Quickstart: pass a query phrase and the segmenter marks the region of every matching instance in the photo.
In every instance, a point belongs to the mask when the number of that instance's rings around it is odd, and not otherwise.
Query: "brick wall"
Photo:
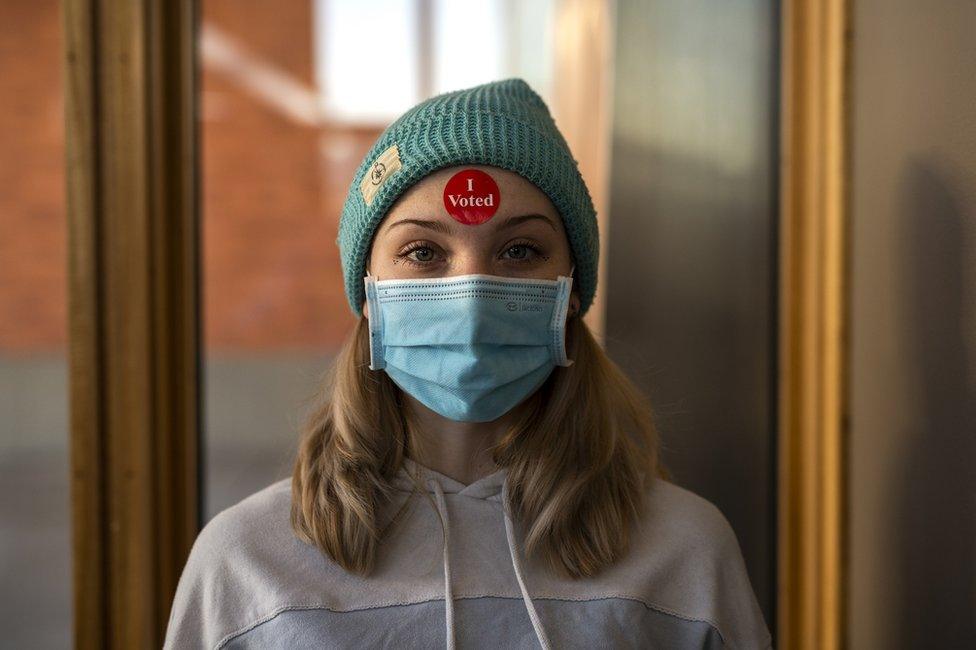
[[[0,353],[26,353],[63,350],[66,337],[66,239],[63,132],[63,97],[61,89],[61,67],[62,45],[59,3],[55,0],[3,0],[0,4]]]
[[[204,333],[207,353],[291,349],[333,349],[354,323],[344,295],[335,238],[339,212],[355,168],[379,132],[321,128],[296,121],[225,74],[202,65],[201,130]],[[63,96],[61,86],[61,15],[57,0],[5,0],[0,5],[0,329],[0,353],[63,352],[66,340],[66,233],[63,162]],[[202,18],[246,48],[249,54],[310,88],[313,82],[311,7],[306,0],[205,0]]]

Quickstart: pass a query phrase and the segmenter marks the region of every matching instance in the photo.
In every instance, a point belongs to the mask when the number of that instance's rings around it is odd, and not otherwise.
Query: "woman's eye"
[[[436,254],[432,246],[422,243],[417,243],[397,255],[397,256],[410,265],[418,267],[429,266],[436,258]]]
[[[509,255],[509,259],[518,262],[523,262],[531,260],[533,256],[538,254],[539,250],[535,247],[528,244],[520,243],[508,247],[505,252]]]
[[[415,255],[414,260],[422,262],[430,261],[433,257],[433,253],[431,249],[426,247],[418,247],[420,248],[413,249],[410,254]]]

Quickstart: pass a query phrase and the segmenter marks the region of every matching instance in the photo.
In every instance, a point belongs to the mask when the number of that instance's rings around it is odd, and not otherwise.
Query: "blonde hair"
[[[489,451],[496,465],[507,469],[511,513],[525,525],[525,553],[540,553],[551,570],[571,578],[591,576],[620,558],[629,547],[631,526],[640,516],[647,482],[654,476],[670,477],[658,458],[658,438],[648,400],[605,353],[578,314],[567,319],[566,350],[574,365],[556,367],[543,385],[520,405],[513,424]],[[373,570],[378,543],[385,531],[378,523],[382,502],[393,495],[391,480],[408,456],[415,460],[416,440],[412,440],[399,389],[385,372],[369,370],[368,320],[361,317],[313,397],[316,401],[306,418],[293,473],[291,524],[298,538],[319,548],[347,570],[366,576]],[[414,476],[418,491],[423,488]]]

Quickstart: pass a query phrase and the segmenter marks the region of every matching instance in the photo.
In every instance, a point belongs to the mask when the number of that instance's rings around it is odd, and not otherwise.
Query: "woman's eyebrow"
[[[388,231],[400,225],[413,224],[446,234],[451,234],[451,227],[442,221],[406,218],[398,221],[389,226]],[[497,231],[512,228],[530,220],[539,219],[548,224],[554,231],[558,231],[552,220],[544,215],[534,213],[525,215],[512,216],[496,228]]]
[[[530,214],[511,217],[501,225],[497,227],[498,231],[514,227],[522,223],[535,219],[540,219],[550,226],[554,231],[558,230],[550,218],[544,215],[533,213],[535,214]]]
[[[387,230],[389,231],[401,225],[413,224],[446,234],[450,234],[451,228],[443,222],[434,220],[427,220],[407,218],[398,221],[390,225]]]

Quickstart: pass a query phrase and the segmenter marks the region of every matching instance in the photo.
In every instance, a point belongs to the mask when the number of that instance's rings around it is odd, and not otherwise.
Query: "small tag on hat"
[[[361,193],[367,205],[371,204],[376,193],[386,180],[402,167],[397,145],[393,144],[382,153],[375,161],[362,180],[360,186]]]

